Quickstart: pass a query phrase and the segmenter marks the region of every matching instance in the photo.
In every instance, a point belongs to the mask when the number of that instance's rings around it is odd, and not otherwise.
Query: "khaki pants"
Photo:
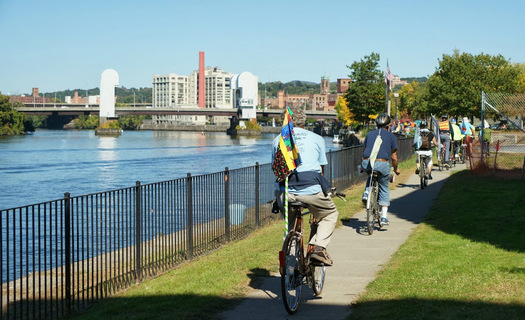
[[[308,205],[308,208],[318,222],[318,227],[316,233],[308,243],[326,248],[329,243],[337,222],[338,216],[338,211],[330,196],[325,196],[322,191],[313,195],[298,195],[289,193],[288,202],[300,201]],[[276,197],[281,211],[283,211],[284,205],[284,192],[276,191]],[[290,214],[288,220],[289,230],[293,228],[295,217]]]

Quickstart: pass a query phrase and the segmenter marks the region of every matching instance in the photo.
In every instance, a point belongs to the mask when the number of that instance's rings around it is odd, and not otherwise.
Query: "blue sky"
[[[243,0],[91,0],[87,1],[73,0],[0,0],[0,92],[7,94],[30,93],[32,87],[39,87],[41,92],[99,87],[101,73],[108,68],[116,70],[120,77],[120,87],[151,87],[153,75],[172,73],[187,75],[198,68],[198,52],[205,51],[205,66],[215,66],[232,73],[248,71],[259,77],[259,82],[300,80],[318,82],[325,74],[332,81],[350,75],[347,66],[373,52],[380,53],[382,70],[386,69],[387,59],[392,73],[402,77],[429,76],[434,72],[443,54],[451,54],[455,49],[472,54],[499,54],[515,63],[525,63],[524,17],[525,1],[519,0],[486,1],[482,0],[424,1],[377,1]]]

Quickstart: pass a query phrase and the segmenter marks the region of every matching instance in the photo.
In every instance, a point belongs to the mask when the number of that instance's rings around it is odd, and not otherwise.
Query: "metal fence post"
[[[192,178],[189,172],[186,179],[187,183],[186,182],[187,192],[187,242],[188,258],[190,261],[193,257],[193,217],[192,194]]]
[[[224,186],[225,194],[225,234],[226,242],[230,242],[230,219],[229,200],[230,196],[229,183],[229,170],[227,166],[225,169],[225,188]]]
[[[328,163],[330,164],[329,166],[328,179],[333,186],[333,178],[332,173],[333,171],[332,166],[333,168],[332,158],[333,158],[332,154],[332,150],[329,150],[328,155]]]
[[[137,285],[141,280],[141,244],[142,246],[141,239],[141,209],[142,205],[141,196],[141,185],[140,181],[136,181],[135,194],[135,250],[135,257],[136,255],[135,264],[135,276]]]
[[[256,228],[260,228],[260,200],[259,196],[260,190],[260,178],[259,173],[260,175],[260,169],[259,164],[260,163],[256,162],[255,171],[255,218]]]
[[[64,225],[65,233],[65,281],[65,313],[67,317],[71,316],[71,227],[71,217],[70,194],[71,193],[67,192],[64,194],[65,214],[64,220],[65,226]]]

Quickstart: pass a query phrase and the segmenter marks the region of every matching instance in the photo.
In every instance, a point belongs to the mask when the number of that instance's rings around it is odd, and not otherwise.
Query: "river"
[[[120,137],[97,137],[93,130],[48,130],[38,129],[34,134],[23,136],[0,136],[0,209],[5,209],[48,201],[62,198],[66,191],[75,196],[133,186],[139,181],[144,184],[185,177],[188,173],[198,175],[223,171],[226,167],[233,169],[271,162],[271,143],[276,134],[263,134],[257,137],[232,137],[220,132],[205,132],[145,131],[124,131]],[[331,137],[325,137],[327,151],[339,149],[331,143]]]

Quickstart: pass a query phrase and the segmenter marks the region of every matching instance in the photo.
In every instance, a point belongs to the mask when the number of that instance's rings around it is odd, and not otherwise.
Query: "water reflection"
[[[98,179],[102,184],[106,184],[113,185],[117,180],[118,171],[117,173],[118,164],[117,166],[118,156],[117,147],[118,137],[106,137],[102,136],[99,137],[98,152],[98,157],[100,161],[98,165],[99,166],[98,175]]]

